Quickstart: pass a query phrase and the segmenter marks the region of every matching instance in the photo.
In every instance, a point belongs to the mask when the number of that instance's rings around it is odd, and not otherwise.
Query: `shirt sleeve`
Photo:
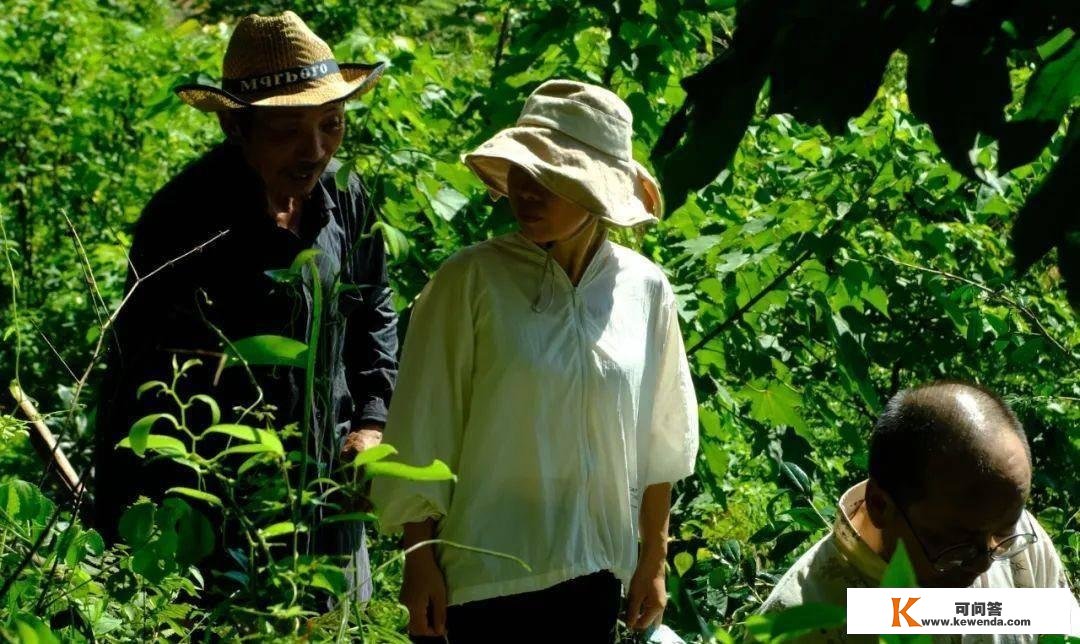
[[[436,459],[446,463],[456,474],[462,437],[470,403],[474,340],[474,318],[470,271],[455,257],[448,261],[427,285],[416,301],[404,344],[400,374],[384,434],[384,442],[398,449],[394,460],[411,465],[426,466]],[[373,482],[371,498],[379,516],[380,531],[387,535],[399,531],[404,524],[445,516],[449,507],[453,489],[453,482],[421,482],[382,476]]]
[[[669,283],[662,281],[662,302],[655,331],[658,335],[656,346],[659,353],[655,386],[653,390],[652,412],[646,457],[645,487],[660,483],[672,483],[693,474],[698,448],[698,422],[696,397],[679,324],[675,298]]]
[[[372,424],[385,425],[398,368],[397,357],[398,344],[397,331],[398,317],[392,302],[392,292],[389,286],[386,256],[383,238],[380,232],[371,228],[375,220],[375,213],[358,179],[354,176],[350,182],[349,195],[356,220],[354,228],[360,231],[354,240],[355,248],[350,254],[354,264],[352,282],[356,288],[342,294],[343,302],[348,308],[343,351],[350,396],[353,404],[351,423],[352,428]]]

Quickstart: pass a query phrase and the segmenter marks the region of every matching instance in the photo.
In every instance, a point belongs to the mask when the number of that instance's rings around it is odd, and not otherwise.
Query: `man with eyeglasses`
[[[869,478],[851,488],[841,497],[833,530],[804,554],[777,584],[761,610],[769,613],[805,603],[845,604],[847,587],[877,587],[899,540],[904,542],[921,587],[1051,588],[1068,586],[1063,566],[1047,534],[1025,507],[1030,492],[1032,472],[1030,449],[1020,421],[1000,398],[979,386],[955,382],[938,382],[902,391],[890,400],[870,435]],[[1011,642],[1034,641],[1034,636],[942,636],[934,641],[964,641]],[[858,637],[835,633],[817,633],[801,641],[853,641]]]

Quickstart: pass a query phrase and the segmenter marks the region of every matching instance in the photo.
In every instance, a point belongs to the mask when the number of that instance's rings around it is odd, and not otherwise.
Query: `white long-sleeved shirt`
[[[546,252],[516,232],[464,249],[445,262],[417,300],[405,341],[399,377],[384,434],[386,442],[399,449],[398,461],[422,466],[441,459],[458,475],[457,482],[433,483],[384,478],[374,480],[372,494],[383,533],[397,532],[403,524],[437,518],[437,538],[513,555],[527,562],[531,571],[512,561],[448,546],[436,549],[452,604],[533,591],[600,570],[610,570],[628,585],[637,562],[640,506],[646,486],[676,481],[693,473],[698,445],[696,400],[679,327],[673,292],[661,269],[640,255],[605,239],[575,288],[557,262],[545,266]]]

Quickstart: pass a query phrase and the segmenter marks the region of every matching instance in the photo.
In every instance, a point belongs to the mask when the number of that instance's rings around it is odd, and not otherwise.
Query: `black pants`
[[[449,606],[447,617],[447,637],[411,637],[414,644],[433,644],[447,641],[451,644],[482,644],[500,642],[528,643],[537,642],[572,642],[584,644],[613,644],[616,636],[616,627],[621,601],[621,583],[611,572],[604,571],[572,579],[542,590]]]

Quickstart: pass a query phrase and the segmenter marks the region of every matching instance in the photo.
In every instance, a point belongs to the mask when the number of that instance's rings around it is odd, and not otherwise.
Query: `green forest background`
[[[457,157],[515,118],[527,94],[546,78],[565,77],[605,84],[626,100],[635,115],[635,156],[659,172],[672,208],[659,227],[621,239],[664,267],[675,287],[700,402],[701,454],[695,476],[675,488],[667,623],[688,640],[735,639],[788,564],[828,529],[839,494],[866,475],[865,439],[883,402],[900,388],[943,377],[975,381],[1001,393],[1019,414],[1031,439],[1036,473],[1030,508],[1049,532],[1074,579],[1080,571],[1080,351],[1080,326],[1067,294],[1067,249],[1078,247],[1076,201],[1054,201],[1068,213],[1026,213],[1042,251],[1010,244],[1014,221],[1059,166],[1057,184],[1075,183],[1077,127],[1068,131],[1080,84],[1080,47],[1070,15],[1036,29],[1019,18],[992,22],[1001,64],[988,69],[982,53],[933,82],[952,107],[939,109],[911,87],[920,49],[896,36],[850,105],[816,109],[798,96],[829,96],[837,79],[867,75],[863,62],[826,46],[861,30],[849,17],[880,3],[798,1],[801,12],[781,17],[799,29],[769,45],[809,58],[794,82],[750,57],[731,59],[757,10],[769,2],[721,0],[629,0],[620,3],[468,0],[390,3],[185,0],[4,0],[0,17],[0,338],[0,381],[17,382],[36,402],[79,472],[92,462],[94,389],[101,377],[100,333],[121,300],[132,224],[153,192],[221,137],[215,118],[181,105],[170,89],[183,81],[216,79],[232,23],[245,13],[295,10],[329,43],[340,61],[388,61],[391,67],[374,91],[348,106],[348,133],[338,156],[363,178],[380,210],[398,306],[403,315],[434,270],[457,249],[513,227],[506,204],[494,204]],[[194,601],[201,583],[181,564],[148,569],[136,559],[150,545],[171,556],[184,547],[183,523],[148,522],[144,539],[108,550],[47,478],[29,443],[27,426],[4,391],[0,403],[0,632],[29,641],[219,636],[401,639],[407,617],[395,600],[401,571],[390,539],[374,544],[376,598],[365,610],[314,617],[285,599],[268,606],[244,599],[211,612]],[[1038,130],[1023,147],[978,119],[1017,122],[1041,108]],[[1006,100],[987,118],[980,74],[1005,73]],[[1033,92],[1033,75],[1063,73],[1049,100]],[[333,595],[337,583],[315,571],[306,582]],[[928,14],[950,3],[910,0],[910,11]]]

